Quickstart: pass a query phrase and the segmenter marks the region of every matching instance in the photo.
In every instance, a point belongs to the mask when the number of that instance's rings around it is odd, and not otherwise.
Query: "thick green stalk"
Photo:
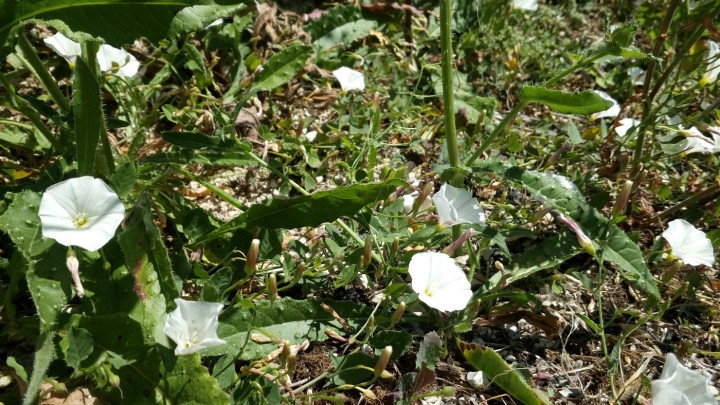
[[[70,104],[66,97],[62,93],[55,80],[50,74],[36,53],[34,48],[28,39],[25,33],[21,31],[18,37],[18,44],[22,52],[24,62],[26,62],[27,66],[36,76],[41,82],[55,102],[58,106],[58,108],[63,115],[67,114],[70,110]]]
[[[453,63],[452,28],[452,0],[441,0],[440,20],[441,30],[442,66],[442,76],[445,128],[449,160],[452,167],[460,167],[459,151],[457,141],[457,136],[455,123],[453,81]],[[456,184],[451,184],[457,187],[463,186],[455,179]]]

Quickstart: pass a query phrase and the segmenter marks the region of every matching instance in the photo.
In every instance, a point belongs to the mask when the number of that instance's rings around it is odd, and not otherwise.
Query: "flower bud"
[[[251,277],[255,272],[257,268],[257,264],[259,253],[260,239],[253,239],[250,245],[246,258],[245,268],[244,269],[247,277]]]
[[[71,276],[74,282],[76,289],[77,296],[80,298],[84,298],[84,289],[81,281],[79,275],[79,262],[75,255],[74,251],[71,249],[69,249],[67,254],[66,265],[71,274]]]
[[[413,204],[413,212],[417,212],[420,207],[434,190],[434,182],[428,182],[423,188],[419,195],[415,200]]]
[[[368,334],[372,333],[375,327],[375,320],[374,315],[370,315],[370,316],[366,325],[365,332]]]
[[[465,232],[456,240],[452,244],[445,248],[442,252],[449,256],[453,256],[454,252],[459,248],[473,235],[474,231],[472,228],[470,228]]]
[[[383,350],[375,365],[374,370],[374,377],[380,377],[383,372],[387,366],[390,359],[393,351],[392,346],[386,346]]]
[[[624,214],[627,203],[634,183],[630,180],[626,180],[623,185],[612,208],[612,215],[616,217]]]
[[[398,305],[391,318],[391,323],[390,327],[392,328],[402,317],[405,311],[406,307],[406,303],[402,301],[398,304]]]
[[[362,267],[367,267],[371,262],[372,256],[373,240],[372,236],[369,232],[365,237],[364,246],[362,260]]]
[[[291,353],[290,341],[286,340],[283,343],[283,345],[282,350],[280,354],[280,358],[281,362],[286,363],[287,360]]]
[[[293,284],[297,283],[302,277],[304,273],[305,267],[305,265],[301,262],[299,263],[298,263],[295,269],[293,277]]]
[[[288,374],[291,375],[293,374],[296,368],[297,362],[297,355],[292,353],[287,357],[286,364],[286,369]]]
[[[448,386],[444,386],[439,392],[441,396],[454,396],[456,391],[454,387]]]
[[[354,388],[360,392],[365,398],[370,400],[377,401],[377,397],[371,390],[355,386]]]
[[[272,272],[268,277],[267,282],[267,286],[266,286],[268,297],[272,303],[277,297],[278,290],[277,285],[276,275]]]
[[[573,220],[567,217],[560,213],[557,218],[559,221],[571,229],[575,233],[579,243],[584,250],[595,257],[596,251],[592,241],[589,238],[582,230],[578,224]]]

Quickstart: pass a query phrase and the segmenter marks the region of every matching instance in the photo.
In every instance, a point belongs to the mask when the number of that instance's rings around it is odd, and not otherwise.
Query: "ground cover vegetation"
[[[0,403],[262,403],[715,404],[720,366],[718,251],[720,244],[719,0],[587,1],[482,0],[326,3],[300,2],[152,1],[0,1],[0,180]]]

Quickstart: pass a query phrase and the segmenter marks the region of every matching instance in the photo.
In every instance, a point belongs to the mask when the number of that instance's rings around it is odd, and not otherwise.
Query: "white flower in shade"
[[[592,121],[602,118],[613,118],[618,116],[620,112],[620,104],[609,95],[603,91],[595,90],[593,91],[602,98],[612,103],[612,106],[606,110],[592,114],[590,117]]]
[[[702,265],[711,266],[714,264],[715,260],[712,244],[705,234],[686,221],[681,219],[677,219],[668,223],[668,227],[662,234],[663,238],[667,241],[670,246],[672,251],[672,255],[680,259],[686,264],[694,266]]]
[[[107,185],[103,180],[87,176],[67,180],[56,184],[48,188],[42,196],[39,211],[43,236],[54,239],[59,243],[66,246],[78,246],[90,251],[98,250],[103,246],[113,237],[118,226],[123,220],[125,209],[119,198]]]
[[[419,299],[429,306],[441,311],[453,311],[465,309],[472,295],[471,287],[466,275],[453,259],[444,253],[430,252],[422,252],[414,255],[410,262],[408,271],[412,279],[412,289],[419,294]]]
[[[97,54],[97,58],[101,71],[105,73],[123,77],[132,77],[138,72],[140,65],[135,57],[122,49],[115,48],[106,44],[101,44]]]
[[[615,127],[615,131],[619,136],[623,137],[633,128],[639,125],[641,121],[629,118],[624,118],[619,121],[619,125]]]
[[[206,26],[205,25],[204,29],[208,29],[212,27],[221,25],[224,21],[223,18],[220,18],[215,20]]]
[[[628,75],[630,78],[632,84],[642,86],[644,83],[646,77],[646,73],[643,69],[636,67],[632,67],[627,70]]]
[[[403,202],[403,208],[405,213],[410,213],[412,210],[415,202],[420,193],[417,191],[413,191],[412,193],[405,195],[402,196]]]
[[[512,4],[513,8],[530,11],[534,11],[538,10],[538,1],[536,0],[513,0]]]
[[[71,40],[59,32],[44,39],[44,43],[57,54],[65,59],[69,64],[71,68],[74,68],[77,57],[81,55],[81,44]]]
[[[440,222],[443,226],[447,226],[466,223],[469,224],[481,224],[485,223],[485,216],[482,208],[477,199],[473,197],[471,193],[465,189],[457,188],[448,184],[443,184],[438,192],[432,198],[437,210]]]
[[[175,351],[175,355],[185,355],[194,353],[203,349],[227,343],[217,337],[218,318],[223,305],[219,303],[188,301],[181,299],[174,300],[177,307],[174,311],[168,314],[162,331],[177,344]]]
[[[365,88],[365,83],[363,74],[353,69],[346,67],[342,67],[338,69],[333,71],[333,74],[336,78],[340,84],[343,91],[347,91],[356,90],[363,91]]]
[[[709,378],[702,375],[700,372],[689,369],[680,363],[674,354],[670,353],[667,356],[660,379],[652,381],[652,405],[716,405],[717,403],[708,384]]]
[[[700,81],[700,85],[704,86],[712,83],[716,81],[718,76],[720,73],[720,46],[716,43],[712,41],[708,40],[707,43],[707,51],[705,56],[705,60],[708,64],[706,71],[703,75]]]
[[[682,149],[685,154],[698,153],[714,153],[720,151],[717,144],[718,138],[714,136],[714,139],[711,139],[702,134],[695,126],[688,129],[685,129],[680,125],[679,133],[686,137],[681,143]]]

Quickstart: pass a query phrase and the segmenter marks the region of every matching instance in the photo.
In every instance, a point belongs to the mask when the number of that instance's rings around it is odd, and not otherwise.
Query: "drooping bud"
[[[579,243],[584,250],[595,257],[596,251],[592,241],[583,231],[577,223],[573,220],[567,217],[560,213],[557,218],[559,221],[571,229],[575,233]]]
[[[397,324],[402,317],[405,311],[406,307],[406,303],[402,301],[401,301],[396,309],[393,313],[391,320],[390,328],[391,328],[396,324]]]
[[[634,183],[630,180],[626,180],[623,185],[617,197],[612,209],[612,216],[616,217],[624,214],[627,203]]]
[[[284,340],[282,350],[280,354],[280,359],[282,363],[286,363],[289,356],[290,356],[291,352],[291,346],[289,340]]]
[[[288,357],[286,361],[286,369],[288,374],[291,375],[293,374],[296,368],[297,362],[297,355],[293,353],[291,353]]]
[[[76,293],[79,298],[84,298],[84,289],[81,281],[79,275],[79,262],[72,249],[68,249],[66,261],[66,265],[71,274],[76,289]]]
[[[387,366],[391,357],[393,351],[392,346],[386,346],[383,350],[376,363],[374,369],[374,377],[376,378],[380,377]]]
[[[374,315],[370,315],[366,325],[365,332],[370,335],[375,328],[375,320]]]
[[[415,200],[413,204],[413,212],[417,212],[420,207],[434,190],[434,182],[428,182],[423,188],[419,195]]]
[[[257,268],[257,263],[259,255],[260,239],[253,239],[250,245],[246,258],[245,268],[244,269],[247,277],[251,277],[255,272]]]
[[[272,303],[277,297],[278,290],[277,285],[276,275],[272,272],[268,277],[267,281],[267,285],[266,285],[268,297]]]
[[[456,240],[452,244],[445,248],[442,252],[449,256],[453,256],[454,252],[459,248],[472,236],[475,231],[471,228],[470,228],[465,232]]]
[[[571,149],[572,145],[571,141],[566,141],[559,149],[550,156],[546,162],[544,166],[544,167],[548,167],[552,166],[559,161],[562,155],[567,151]]]
[[[371,390],[355,386],[354,388],[360,392],[365,398],[370,400],[377,401],[377,397]]]

